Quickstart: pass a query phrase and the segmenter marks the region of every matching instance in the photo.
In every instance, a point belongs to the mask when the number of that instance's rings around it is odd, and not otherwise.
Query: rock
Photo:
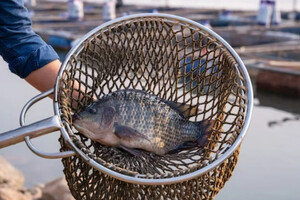
[[[22,173],[14,167],[2,157],[0,155],[0,187],[7,187],[15,189],[19,189],[23,188],[24,182],[24,177]]]
[[[30,193],[22,190],[17,190],[13,188],[5,187],[0,187],[0,200],[32,200],[32,197]]]
[[[42,200],[75,200],[71,194],[66,181],[65,178],[60,178],[48,183],[47,183],[43,189]]]
[[[75,200],[71,194],[68,187],[67,183],[64,178],[60,178],[48,183],[44,186],[45,185],[39,185],[34,187],[30,189],[24,189],[24,178],[23,174],[4,159],[0,155],[0,200]]]
[[[42,184],[38,185],[37,185],[29,189],[28,190],[28,191],[31,195],[33,200],[41,200],[43,192],[44,185]]]

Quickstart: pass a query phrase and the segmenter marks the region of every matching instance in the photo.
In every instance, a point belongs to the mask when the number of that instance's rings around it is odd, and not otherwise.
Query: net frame
[[[214,196],[229,178],[236,164],[240,145],[248,127],[252,111],[252,86],[246,69],[242,61],[230,45],[214,32],[198,23],[181,17],[163,14],[139,14],[113,20],[98,27],[86,35],[81,40],[68,54],[59,73],[55,90],[55,112],[60,116],[63,126],[61,130],[63,138],[61,142],[63,151],[70,148],[75,150],[80,156],[63,159],[65,174],[73,195],[82,199],[95,199],[101,196],[105,199],[122,199],[131,195],[146,196],[145,192],[151,187],[151,195],[156,194],[163,199],[173,196],[179,199],[180,193],[176,188],[183,184],[197,185],[195,192],[191,192],[192,196]],[[223,90],[213,94],[221,98],[230,99],[233,92],[240,97],[230,102],[232,108],[224,112],[226,106],[222,107],[222,101],[216,103],[221,105],[222,109],[216,111],[207,105],[203,105],[204,112],[199,109],[198,116],[192,116],[189,120],[215,119],[214,131],[206,150],[193,149],[170,157],[163,162],[166,166],[173,159],[177,162],[188,157],[191,151],[208,158],[205,162],[195,159],[196,165],[182,164],[186,167],[182,169],[167,168],[167,170],[139,171],[132,166],[122,166],[117,162],[123,162],[124,152],[96,144],[84,137],[75,133],[72,126],[70,113],[75,112],[71,105],[76,104],[83,107],[91,103],[94,95],[100,97],[108,92],[123,88],[133,88],[143,89],[158,95],[163,92],[162,98],[184,103],[194,103],[186,97],[196,81],[198,92],[203,96],[210,94],[211,78],[213,83],[217,89]],[[123,63],[118,60],[118,56],[124,54],[128,56],[128,52],[115,42],[116,38],[111,39],[110,43],[102,43],[105,34],[115,36],[119,25],[123,28],[121,32],[130,32],[131,24],[148,22],[147,27],[151,27],[156,22],[170,23],[174,34],[174,41],[176,48],[169,47],[178,55],[165,60],[164,56],[156,56],[163,51],[159,51],[154,56],[159,57],[155,62],[162,61],[167,64],[158,68],[164,74],[178,74],[183,84],[177,76],[175,93],[165,87],[157,92],[149,87],[140,83],[135,88],[134,81],[129,81],[129,85],[114,85],[109,91],[109,86],[100,88],[101,81],[94,79],[100,75],[83,67],[82,62],[88,60],[95,64],[95,60],[88,57],[101,50],[105,59],[114,62],[112,70],[108,70],[100,67],[103,72],[100,77],[109,76],[108,81],[114,81],[114,74],[118,71],[116,66]],[[142,45],[137,43],[137,39],[142,41],[141,37],[133,30],[131,40],[125,45],[129,53],[131,64],[125,65],[128,74],[143,68],[145,73],[148,67],[136,67],[134,63],[140,63],[139,58],[141,54],[137,49],[141,49]],[[106,188],[105,192],[93,192],[91,188],[99,188],[100,182],[116,186],[113,190],[120,192],[120,187],[129,191],[121,197],[111,198],[111,190]],[[222,130],[229,125],[227,112],[232,112],[235,117],[234,131],[227,127],[226,131]],[[201,67],[205,67],[205,81],[199,81],[190,75],[195,72],[201,75]],[[220,75],[214,70],[215,62],[220,66],[230,66],[230,71],[225,67]],[[158,31],[163,37],[156,40],[157,45],[163,40],[169,40],[163,30],[157,26]],[[186,57],[194,52],[197,47],[199,57],[190,61]],[[194,70],[193,66],[196,60],[201,61],[200,57],[206,57],[205,64],[198,64]],[[157,33],[154,29],[148,32],[151,41],[155,40]],[[144,158],[150,158],[147,163],[159,158],[152,154],[145,154]],[[193,31],[200,34],[195,39],[200,47],[194,46],[194,39],[185,40],[194,36]],[[74,88],[74,79],[79,80],[80,84],[84,85],[83,89]],[[235,87],[230,87],[219,79],[234,81]],[[78,92],[83,96],[76,99],[72,99],[72,91]],[[99,46],[91,49],[86,44],[101,42]],[[125,159],[126,161],[141,165],[141,160]],[[187,90],[181,97],[176,93],[178,89]],[[201,55],[201,43],[207,48],[207,52]],[[90,192],[78,192],[79,185]],[[148,70],[146,75],[150,78],[154,71]],[[96,155],[95,148],[101,148],[102,152]],[[155,53],[157,46],[155,48],[150,46],[146,47]],[[147,78],[135,73],[139,80]],[[151,62],[152,55],[148,56],[147,64]],[[192,45],[192,52],[187,48],[180,48]],[[201,189],[198,185],[207,185],[206,189]],[[107,161],[111,157],[117,160],[114,162]],[[168,194],[157,191],[170,190]],[[214,189],[209,190],[210,184],[214,184]],[[132,80],[130,76],[124,76],[126,80]],[[238,110],[234,109],[236,104],[240,104]],[[103,155],[107,153],[106,159],[98,156]],[[229,93],[223,92],[227,89],[233,90]],[[180,70],[176,69],[175,65],[181,66]],[[157,81],[151,85],[157,85],[161,81]],[[207,98],[205,102],[215,102]],[[215,179],[210,183],[204,183],[211,179]],[[177,95],[173,100],[170,94]],[[147,33],[138,32],[145,37]],[[181,36],[175,35],[182,30]],[[173,68],[171,72],[167,69],[171,66]],[[80,78],[81,74],[85,74],[84,78]],[[204,86],[199,90],[201,82]],[[91,186],[92,181],[97,187]],[[133,49],[130,45],[134,46],[139,48]],[[88,150],[94,148],[94,153]],[[220,52],[216,53],[215,47]],[[165,51],[171,51],[166,47]],[[211,67],[207,67],[211,61]],[[190,65],[190,71],[186,70]],[[148,83],[153,79],[147,79]],[[222,180],[219,184],[217,179]],[[212,113],[213,117],[207,113]]]

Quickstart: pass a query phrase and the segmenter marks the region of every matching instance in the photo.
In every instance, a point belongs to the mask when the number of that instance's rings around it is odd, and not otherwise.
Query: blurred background
[[[47,42],[55,48],[63,61],[67,53],[81,37],[94,28],[117,17],[138,13],[166,13],[185,17],[200,23],[210,28],[222,37],[238,52],[245,64],[251,77],[255,96],[254,109],[250,126],[242,146],[238,164],[231,178],[217,196],[216,200],[254,200],[280,200],[284,199],[295,200],[300,199],[300,151],[299,147],[300,135],[300,0],[279,0],[275,1],[267,0],[169,0],[115,0],[84,0],[27,0],[25,3],[32,17],[34,30]],[[9,72],[7,64],[0,57],[0,91],[2,91],[0,108],[1,112],[0,119],[1,123],[0,132],[2,132],[19,127],[18,118],[22,108],[28,100],[39,93],[25,82]],[[24,143],[0,149],[0,155],[4,157],[21,171],[25,176],[25,187],[31,187],[37,184],[48,182],[58,177],[63,176],[61,160],[48,160],[40,158],[31,153]],[[32,108],[28,114],[28,123],[40,120],[53,115],[52,100],[45,99]],[[59,144],[57,140],[59,136],[58,132],[34,140],[34,144],[45,151],[54,152],[59,150]]]

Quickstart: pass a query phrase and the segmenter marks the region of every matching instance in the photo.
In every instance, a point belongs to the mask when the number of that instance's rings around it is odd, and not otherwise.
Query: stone
[[[26,190],[17,190],[13,188],[7,187],[0,187],[0,200],[33,200],[31,195],[30,193],[25,191]]]
[[[46,186],[43,188],[43,192],[41,200],[75,200],[73,196],[71,194],[66,181],[64,177],[62,177],[54,180],[44,185]]]
[[[23,188],[24,184],[24,175],[7,161],[2,157],[0,155],[0,187],[7,187],[15,189],[19,189]]]
[[[37,185],[29,189],[28,190],[28,191],[31,195],[33,200],[41,200],[43,194],[43,190],[44,186],[43,184],[38,184],[40,185]]]

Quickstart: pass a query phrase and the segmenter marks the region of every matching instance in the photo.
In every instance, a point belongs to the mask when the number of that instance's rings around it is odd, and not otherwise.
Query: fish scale
[[[92,139],[101,143],[122,148],[134,154],[137,152],[131,149],[142,149],[153,152],[157,154],[162,155],[174,150],[182,148],[188,142],[194,142],[196,146],[199,139],[204,133],[201,126],[201,122],[192,122],[182,116],[178,110],[169,105],[167,101],[162,99],[157,96],[138,90],[130,90],[126,89],[113,92],[106,95],[97,101],[78,114],[80,119],[75,120],[74,124],[79,130],[83,134]],[[111,111],[115,117],[107,119],[107,117],[112,115]],[[107,122],[104,126],[102,121]],[[96,126],[99,122],[99,127]]]

